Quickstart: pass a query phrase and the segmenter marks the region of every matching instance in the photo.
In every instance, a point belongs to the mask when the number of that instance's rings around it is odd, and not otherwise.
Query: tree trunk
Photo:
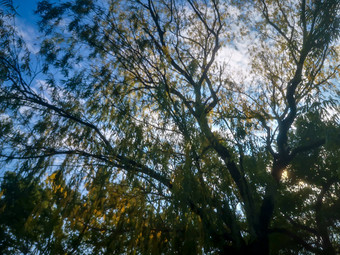
[[[267,234],[253,242],[251,245],[249,245],[243,254],[244,255],[269,255],[269,243],[268,236]]]
[[[269,241],[268,236],[267,234],[262,237],[256,240],[252,243],[249,245],[244,246],[239,249],[236,249],[230,246],[228,246],[224,247],[223,251],[220,252],[221,255],[269,255]]]

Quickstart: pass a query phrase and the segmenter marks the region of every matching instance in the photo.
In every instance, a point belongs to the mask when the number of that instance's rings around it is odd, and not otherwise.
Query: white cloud
[[[39,52],[39,46],[41,41],[40,34],[37,28],[30,24],[25,23],[22,19],[18,18],[16,20],[16,28],[18,33],[23,39],[24,40],[29,51],[35,54]]]

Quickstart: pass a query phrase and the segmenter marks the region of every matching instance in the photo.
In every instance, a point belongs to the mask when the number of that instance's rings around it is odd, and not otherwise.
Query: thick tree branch
[[[76,149],[77,150],[60,150],[60,151],[53,149],[49,149],[39,155],[23,156],[15,156],[0,154],[0,156],[10,160],[15,159],[21,160],[28,159],[34,159],[41,158],[52,157],[56,155],[78,155],[86,157],[91,157],[105,162],[112,166],[124,169],[131,172],[135,171],[139,173],[142,173],[160,182],[167,187],[170,188],[172,187],[171,181],[166,177],[162,175],[154,170],[136,161],[124,156],[116,154],[110,153],[110,155],[103,155],[95,154],[80,150]]]
[[[311,143],[294,148],[290,154],[290,159],[296,158],[295,157],[296,155],[302,152],[308,151],[321,146],[325,144],[325,138],[321,138],[323,139],[320,139]]]
[[[318,254],[322,251],[308,243],[303,239],[295,233],[283,228],[271,228],[270,230],[269,228],[269,233],[272,234],[278,233],[286,235],[290,237],[291,239],[299,244],[307,250],[315,253]]]

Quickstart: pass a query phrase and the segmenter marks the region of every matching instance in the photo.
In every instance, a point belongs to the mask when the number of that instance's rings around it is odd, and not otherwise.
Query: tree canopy
[[[0,157],[1,161],[0,204],[0,253],[7,254],[340,254],[340,104],[339,65],[340,0],[260,0],[254,1],[232,0],[110,0],[96,1],[90,0],[38,1],[35,14],[39,16],[40,37],[36,39],[39,49],[35,52],[30,44],[23,39],[15,22],[16,14],[9,1],[0,1],[0,24]]]

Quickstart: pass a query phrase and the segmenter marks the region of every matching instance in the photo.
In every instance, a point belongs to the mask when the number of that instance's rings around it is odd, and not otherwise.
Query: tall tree
[[[30,247],[27,252],[44,253],[136,254],[296,254],[335,254],[340,252],[340,212],[339,83],[339,0],[318,0],[200,1],[154,0],[106,1],[76,0],[58,2],[40,1],[37,7],[41,30],[44,34],[38,61],[34,60],[8,19],[2,19],[0,63],[1,154],[6,167],[17,170],[24,180],[39,180],[41,189],[52,209],[46,212],[32,199],[28,206],[40,225],[55,225],[35,234],[36,241],[29,240]],[[228,63],[227,52],[234,52],[241,47],[247,47],[242,56],[250,65],[237,68]],[[14,194],[4,182],[0,213],[7,215]],[[7,225],[11,235],[16,235],[15,225]],[[46,220],[46,213],[57,220]]]

